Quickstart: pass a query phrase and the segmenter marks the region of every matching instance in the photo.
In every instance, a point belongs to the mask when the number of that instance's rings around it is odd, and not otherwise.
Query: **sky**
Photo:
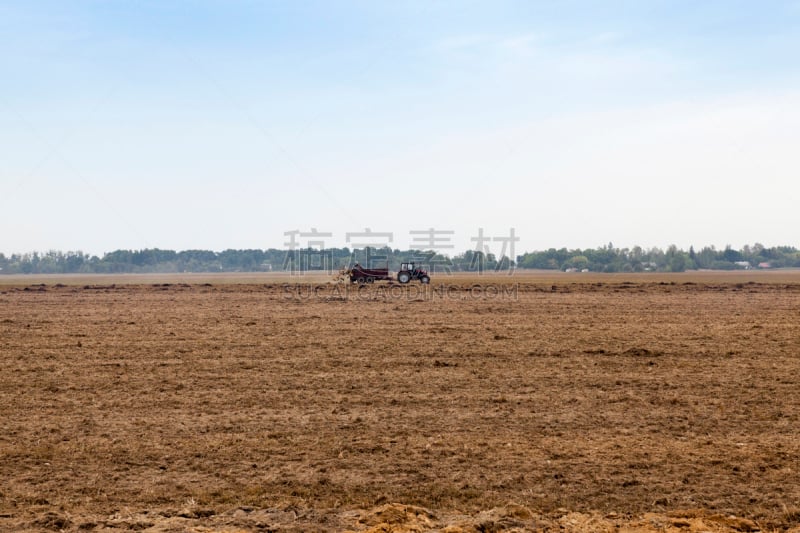
[[[289,242],[341,247],[365,244],[433,248],[449,254],[481,246],[497,254],[513,233],[515,253],[556,247],[715,246],[754,244],[800,246],[800,63],[800,1],[677,0],[317,1],[191,0],[4,0],[0,2],[0,253],[75,249],[97,255],[118,249],[200,249],[285,248]]]

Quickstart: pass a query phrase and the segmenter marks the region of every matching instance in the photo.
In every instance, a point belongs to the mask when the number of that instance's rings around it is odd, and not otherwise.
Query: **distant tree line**
[[[405,250],[382,248],[350,249],[346,248],[281,250],[277,249],[256,249],[215,251],[203,250],[174,251],[157,249],[117,250],[99,257],[78,251],[70,252],[53,251],[6,255],[0,253],[0,274],[103,273],[256,272],[279,271],[335,271],[358,263],[373,268],[387,265],[395,271],[402,261],[413,260],[434,272],[461,272],[506,270],[510,268],[610,272],[677,272],[696,269],[735,269],[800,267],[800,251],[793,247],[783,246],[767,248],[759,243],[736,250],[729,246],[719,250],[712,246],[697,251],[691,246],[687,252],[672,245],[665,250],[658,248],[617,248],[610,244],[592,249],[554,249],[525,253],[513,259],[470,250],[449,258],[433,251]]]
[[[38,273],[153,273],[216,272],[321,271],[332,271],[348,268],[358,262],[363,266],[376,268],[388,266],[396,271],[402,261],[414,261],[436,272],[471,270],[497,270],[515,264],[507,258],[497,259],[494,255],[470,251],[452,258],[430,251],[392,249],[385,247],[359,249],[333,248],[318,250],[312,248],[291,250],[273,249],[260,250],[256,249],[236,250],[230,249],[220,252],[205,250],[192,250],[178,251],[157,249],[119,250],[107,253],[100,257],[78,251],[72,252],[50,251],[44,253],[36,252],[6,256],[0,253],[0,274]]]
[[[569,250],[565,248],[526,253],[518,257],[517,266],[521,268],[539,269],[582,270],[601,272],[642,272],[646,271],[671,272],[700,269],[731,270],[739,269],[800,267],[800,252],[795,247],[783,246],[767,248],[760,244],[746,245],[739,251],[728,246],[721,250],[709,245],[697,252],[692,245],[687,252],[673,245],[664,250],[657,248],[644,249],[638,246],[631,248],[615,248],[610,242],[608,245],[593,249],[579,249]]]

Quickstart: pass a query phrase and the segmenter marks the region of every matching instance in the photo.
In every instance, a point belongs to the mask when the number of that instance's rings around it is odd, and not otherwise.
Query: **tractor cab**
[[[414,262],[408,262],[404,263],[401,263],[400,269],[401,273],[402,271],[413,272],[416,270]]]

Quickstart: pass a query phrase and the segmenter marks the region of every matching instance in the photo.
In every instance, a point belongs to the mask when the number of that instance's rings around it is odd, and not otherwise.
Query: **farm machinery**
[[[370,269],[363,267],[357,262],[352,269],[346,270],[341,273],[343,278],[349,277],[349,282],[358,284],[372,283],[376,281],[393,281],[393,278],[389,271],[388,262],[386,268]],[[396,280],[402,284],[406,284],[413,280],[417,280],[424,284],[430,283],[430,277],[427,271],[416,266],[414,262],[404,262],[397,273]]]

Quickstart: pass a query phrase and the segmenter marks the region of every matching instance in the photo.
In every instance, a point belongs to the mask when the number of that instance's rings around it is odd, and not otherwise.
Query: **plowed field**
[[[767,273],[654,275],[518,274],[511,276],[437,276],[430,287],[378,284],[361,288],[325,283],[327,278],[263,276],[215,276],[0,278],[0,530],[46,530],[259,531],[263,530],[484,531],[516,529],[683,531],[785,530],[800,525],[800,273]]]

